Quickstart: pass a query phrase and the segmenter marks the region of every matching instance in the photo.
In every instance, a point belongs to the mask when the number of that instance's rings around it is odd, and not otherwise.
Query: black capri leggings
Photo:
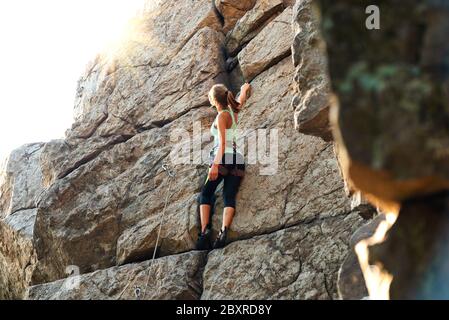
[[[223,179],[224,182],[223,189],[223,193],[224,207],[229,207],[236,208],[236,198],[242,179],[242,177],[229,174],[225,176],[219,173],[217,179],[211,182],[206,176],[206,181],[202,188],[200,199],[200,204],[213,205],[213,200],[215,192],[218,186]],[[232,154],[224,154],[222,160],[222,165],[226,167],[227,170],[238,169],[244,171],[245,167],[243,156],[238,153]]]

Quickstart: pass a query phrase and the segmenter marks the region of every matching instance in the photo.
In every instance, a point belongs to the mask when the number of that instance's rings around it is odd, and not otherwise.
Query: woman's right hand
[[[219,172],[218,170],[218,166],[217,164],[213,164],[210,168],[208,175],[209,180],[211,181],[215,181],[218,177]]]

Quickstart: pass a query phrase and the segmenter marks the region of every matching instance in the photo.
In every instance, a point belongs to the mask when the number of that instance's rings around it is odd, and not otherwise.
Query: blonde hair
[[[214,99],[222,106],[226,108],[231,108],[233,112],[237,113],[240,111],[240,107],[241,107],[240,103],[236,101],[234,94],[224,85],[222,84],[217,84],[213,86],[209,92],[209,99]]]

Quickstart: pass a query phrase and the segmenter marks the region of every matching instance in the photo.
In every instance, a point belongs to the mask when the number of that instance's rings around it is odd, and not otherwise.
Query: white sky
[[[84,71],[86,64],[103,48],[120,35],[125,23],[143,6],[143,0],[0,0],[0,160],[12,150],[26,143],[46,141],[64,137],[64,132],[71,126],[73,114],[73,105],[77,82]]]

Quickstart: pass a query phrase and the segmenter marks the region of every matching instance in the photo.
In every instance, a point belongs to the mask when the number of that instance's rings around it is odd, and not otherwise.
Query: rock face
[[[22,236],[26,238],[32,239],[33,237],[35,223],[37,212],[37,208],[20,211],[14,214],[10,215],[4,219],[4,223],[9,226],[15,231],[19,233]]]
[[[31,278],[37,263],[33,240],[33,233],[37,211],[37,201],[40,195],[44,192],[43,177],[40,161],[44,144],[29,144],[13,151],[6,161],[0,175],[0,299],[9,299],[22,298],[27,288],[31,282]]]
[[[292,9],[289,7],[271,22],[238,54],[238,58],[243,75],[247,81],[251,81],[256,76],[285,57],[289,56],[291,52],[291,29]]]
[[[361,192],[366,199],[386,213],[386,219],[374,236],[361,243],[358,253],[371,297],[378,299],[449,299],[447,278],[448,262],[448,228],[449,156],[449,45],[446,39],[449,32],[449,3],[445,1],[398,1],[380,2],[380,18],[376,13],[376,7],[366,8],[363,3],[320,0],[323,33],[326,41],[329,60],[329,72],[335,97],[331,109],[331,119],[339,160],[350,189]],[[371,10],[371,15],[365,14]]]
[[[128,300],[132,299],[163,300],[195,300],[200,297],[202,285],[201,273],[205,263],[205,254],[200,252],[194,252],[157,259],[152,263],[150,261],[102,270],[80,276],[76,276],[50,283],[31,287],[26,298],[36,300],[116,300],[121,299]]]
[[[226,33],[233,28],[238,20],[249,10],[254,6],[257,0],[215,0],[215,6],[222,16],[224,21],[223,30]]]
[[[364,278],[355,250],[355,246],[361,241],[372,237],[377,229],[380,223],[385,220],[385,215],[378,215],[371,221],[359,228],[352,236],[350,240],[350,245],[351,249],[340,268],[338,275],[338,293],[341,298],[347,300],[360,300],[369,295],[366,287]]]
[[[107,105],[108,109],[95,121],[89,120],[97,117],[98,109],[94,108],[82,116],[79,121],[75,123],[64,142],[57,142],[47,147],[55,159],[47,164],[50,168],[48,172],[55,172],[46,179],[52,182],[52,178],[64,178],[81,165],[90,161],[104,151],[111,149],[115,145],[125,142],[136,134],[155,128],[162,127],[192,110],[209,105],[206,95],[202,94],[215,83],[223,79],[224,63],[221,53],[222,34],[206,26],[195,33],[168,65],[156,67],[146,66],[137,66],[133,68],[120,68],[110,75],[102,75],[99,79],[97,74],[91,72],[88,79],[82,79],[79,90],[83,101],[89,101],[83,109],[92,109],[92,100],[99,105]],[[85,89],[89,81],[96,81],[98,88],[93,93]],[[106,70],[102,69],[96,73],[106,73],[110,71],[108,65]],[[68,158],[60,156],[69,152],[73,157]],[[125,60],[132,60],[134,57],[126,57]],[[135,59],[139,59],[138,51],[136,54]]]
[[[226,46],[229,54],[234,55],[246,44],[256,36],[260,30],[268,22],[274,18],[276,13],[281,12],[284,8],[282,0],[259,0],[251,10],[247,11],[243,17],[237,21],[236,25],[228,35],[226,41]]]
[[[168,155],[172,148],[169,137],[172,128],[191,128],[195,117],[200,119],[198,109],[207,105],[207,92],[212,85],[217,82],[224,71],[224,64],[220,48],[224,36],[207,25],[200,29],[206,18],[201,18],[198,26],[190,26],[192,31],[197,30],[166,66],[152,67],[121,68],[97,83],[97,90],[80,93],[83,97],[82,101],[94,101],[108,106],[107,116],[97,124],[94,132],[80,139],[82,126],[92,126],[91,117],[98,112],[96,107],[86,114],[72,128],[66,141],[48,145],[48,153],[56,157],[46,165],[53,167],[56,174],[46,180],[57,179],[42,198],[36,225],[36,249],[40,259],[38,272],[35,276],[35,283],[51,281],[63,277],[66,263],[78,265],[83,273],[143,258],[154,249],[155,235],[159,221],[158,216],[165,200],[158,195],[166,189],[167,179],[160,166],[162,161],[169,161]],[[174,205],[167,209],[175,215],[173,222],[187,221],[186,210],[193,203],[199,184],[185,182],[186,188],[178,195],[179,201],[172,200]],[[169,229],[173,234],[163,243],[171,248],[167,253],[182,252],[193,246],[187,228]],[[140,60],[141,51],[131,51],[124,61]],[[95,75],[91,73],[80,84],[80,88],[85,88]],[[194,181],[198,174],[192,169],[189,174],[192,178],[184,181]],[[203,5],[212,10],[209,2],[204,1]],[[177,10],[181,10],[185,4],[180,2]],[[151,14],[148,23],[155,23]],[[184,42],[188,39],[178,38],[177,42]],[[102,69],[97,72],[103,74],[109,71]],[[73,257],[73,251],[83,253]],[[204,9],[204,15],[209,16],[209,11]]]
[[[24,210],[36,208],[36,200],[44,190],[42,172],[40,164],[40,157],[42,153],[43,144],[37,144],[26,145],[12,152],[8,158],[0,174],[0,218],[4,218],[9,215]]]
[[[366,17],[364,4],[345,5],[343,1],[321,1],[323,20],[328,21],[324,32],[329,55],[329,65],[333,88],[338,96],[340,109],[333,119],[340,147],[339,151],[346,177],[354,188],[362,191],[374,201],[382,202],[386,210],[406,199],[449,189],[448,152],[449,148],[448,65],[448,43],[443,39],[449,30],[448,18],[449,10],[446,1],[425,1],[421,6],[414,1],[405,1],[398,7],[391,3],[382,7],[381,28],[373,31],[365,27]],[[356,42],[364,44],[359,46],[352,46]]]
[[[248,166],[247,174],[242,184],[237,203],[237,212],[230,235],[231,239],[243,238],[273,231],[289,226],[295,225],[301,221],[306,222],[319,217],[325,217],[350,212],[350,203],[344,192],[344,187],[333,152],[332,145],[314,137],[295,133],[291,116],[288,111],[292,95],[290,86],[292,74],[292,58],[288,57],[254,79],[251,83],[255,94],[250,98],[245,108],[240,114],[239,126],[246,134],[242,134],[242,138],[250,145],[251,138],[256,130],[278,130],[278,157],[276,161],[271,162],[270,158],[263,161],[268,170],[272,165],[274,171],[264,175],[262,164]],[[220,227],[221,215],[214,216],[214,226]],[[218,199],[216,212],[221,212],[222,202]],[[255,192],[254,185],[264,192]]]
[[[316,8],[317,2],[313,0],[303,0],[295,2],[294,11],[293,23],[295,35],[292,48],[293,52],[293,61],[296,68],[294,79],[296,93],[291,105],[295,111],[295,127],[302,133],[318,136],[327,141],[332,140],[332,135],[329,122],[330,84],[328,76],[327,56],[325,49],[325,44],[321,36],[320,23]]]
[[[234,242],[223,250],[214,251],[210,253],[204,274],[204,290],[201,299],[337,299],[336,282],[337,271],[347,250],[347,244],[351,234],[359,224],[360,220],[356,212],[349,215],[316,220],[309,223],[289,228],[267,235],[256,237],[249,240]]]
[[[390,299],[407,300],[445,300],[449,298],[447,272],[449,264],[448,247],[449,240],[448,233],[449,193],[447,191],[432,195],[408,200],[403,203],[397,220],[388,232],[384,242],[371,246],[369,259],[370,265],[381,264],[386,272],[393,276],[389,291]]]
[[[126,262],[143,259],[151,255],[154,248],[161,212],[165,199],[161,195],[167,192],[168,178],[160,166],[163,161],[168,161],[171,149],[169,133],[171,128],[188,123],[195,117],[196,110],[192,115],[182,117],[171,126],[147,131],[103,153],[65,178],[57,180],[50,188],[40,203],[38,217],[35,230],[38,254],[42,254],[39,268],[49,277],[45,281],[58,279],[63,275],[66,264],[73,264],[79,266],[82,272],[88,272]],[[188,209],[195,203],[195,195],[199,187],[199,171],[191,167],[178,181],[184,183],[185,188],[174,188],[164,225],[163,236],[164,241],[162,250],[165,254],[185,251],[193,246],[188,231],[195,226],[189,226],[189,214],[196,212]],[[186,169],[174,168],[179,172]],[[79,192],[79,187],[83,188],[84,192]],[[73,255],[74,251],[82,254]],[[45,252],[51,248],[51,252]],[[55,260],[61,263],[55,264]]]
[[[129,26],[129,36],[115,52],[98,56],[89,66],[80,80],[75,103],[75,121],[64,140],[54,140],[39,146],[38,166],[22,180],[32,185],[28,193],[13,201],[13,193],[4,191],[1,196],[1,208],[17,208],[21,211],[7,213],[8,217],[0,225],[6,227],[0,259],[0,290],[6,298],[22,297],[29,285],[28,299],[134,299],[134,284],[127,288],[130,278],[142,288],[149,273],[151,289],[144,299],[215,299],[220,298],[337,299],[337,271],[348,253],[350,236],[364,221],[346,193],[332,142],[298,132],[291,106],[292,98],[308,94],[295,91],[296,70],[291,53],[292,43],[306,46],[311,70],[322,63],[308,43],[294,42],[293,17],[297,14],[291,1],[260,0],[254,1],[181,1],[160,1],[141,13]],[[253,93],[239,116],[240,139],[237,143],[247,158],[247,171],[237,199],[237,213],[229,235],[229,247],[208,254],[193,251],[199,227],[197,199],[205,178],[207,158],[211,142],[208,130],[216,112],[210,108],[207,93],[213,84],[223,83],[237,90],[246,79],[251,82]],[[11,179],[22,169],[15,169],[2,180],[1,191],[24,187]],[[222,199],[218,197],[212,222],[215,235],[221,224]],[[318,82],[318,74],[310,73],[310,80],[316,87],[305,90],[319,92],[328,82]],[[183,164],[172,160],[186,150],[198,151]],[[73,278],[67,276],[73,266],[80,274],[79,288],[71,286]],[[322,122],[311,120],[307,127],[322,133]],[[304,102],[304,106],[317,110],[321,110],[321,104]],[[177,175],[172,180],[163,167],[164,163]],[[311,2],[301,1],[300,8],[311,11]],[[219,277],[226,280],[226,286],[216,286]],[[261,149],[255,158],[252,152],[256,146]],[[156,251],[156,259],[150,268],[150,259]],[[305,31],[310,29],[309,22],[304,22]],[[24,159],[19,164],[29,168]],[[12,285],[19,278],[17,288]],[[160,227],[160,240],[156,245]]]
[[[32,240],[27,235],[17,231],[5,221],[0,221],[0,299],[16,299],[23,298],[27,288],[31,282],[31,278],[36,264],[36,256]]]

